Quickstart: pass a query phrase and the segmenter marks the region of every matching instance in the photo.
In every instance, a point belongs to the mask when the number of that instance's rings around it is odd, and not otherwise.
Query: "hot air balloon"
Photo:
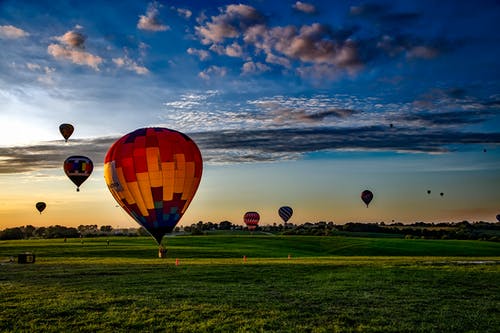
[[[246,212],[244,215],[244,222],[247,226],[249,228],[247,229],[251,231],[255,230],[258,225],[260,218],[260,217],[259,213],[255,212]]]
[[[42,211],[46,208],[46,203],[44,202],[37,202],[35,206],[36,208],[40,213],[41,215]]]
[[[444,193],[442,192],[441,191],[440,196],[444,196]]]
[[[499,214],[497,215],[496,216],[496,217],[499,223],[500,221],[500,214]]]
[[[154,238],[160,247],[163,236],[173,230],[190,204],[196,192],[201,179],[203,164],[201,154],[197,146],[193,140],[181,132],[165,128],[141,128],[127,134],[118,140],[109,148],[104,161],[104,178],[111,193],[120,206],[139,224],[147,230]]]
[[[79,191],[79,186],[91,175],[93,168],[93,164],[91,160],[87,157],[83,156],[69,156],[64,162],[64,170],[69,179],[77,186],[77,191]]]
[[[364,190],[361,195],[362,202],[363,201],[366,205],[368,209],[369,202],[370,203],[372,201],[373,197],[373,193],[369,190]]]
[[[281,217],[285,224],[286,226],[286,224],[293,214],[293,210],[291,207],[287,206],[282,206],[284,207],[280,207],[278,211],[279,216]]]
[[[427,190],[427,194],[431,194],[431,190]]]
[[[74,127],[70,124],[64,123],[59,126],[59,128],[60,132],[64,138],[65,140],[65,142],[67,142],[69,137],[71,136],[74,130]]]

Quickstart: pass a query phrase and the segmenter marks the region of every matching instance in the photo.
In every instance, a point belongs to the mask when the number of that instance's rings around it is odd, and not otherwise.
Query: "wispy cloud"
[[[500,144],[500,133],[480,133],[421,129],[421,128],[392,129],[387,127],[373,126],[369,127],[345,128],[330,127],[269,129],[257,130],[228,130],[187,133],[198,145],[206,163],[222,164],[231,163],[273,161],[292,159],[301,159],[307,154],[320,151],[348,150],[417,152],[422,153],[440,153],[449,151],[449,146],[460,144]],[[111,144],[116,141],[118,137],[103,138],[83,140],[73,140],[70,145],[62,142],[49,142],[37,145],[18,147],[0,147],[0,174],[23,173],[43,169],[62,168],[63,161],[69,156],[77,153],[90,157],[96,167],[102,166],[104,157]]]
[[[296,10],[305,13],[310,14],[314,14],[316,11],[316,7],[312,4],[299,1],[297,1],[292,7]]]
[[[143,75],[148,74],[149,72],[148,68],[145,67],[140,65],[135,61],[131,59],[127,56],[126,55],[123,57],[113,58],[112,60],[115,64],[117,66],[124,69],[135,72],[136,74]]]
[[[29,36],[29,33],[25,31],[24,30],[11,25],[0,25],[0,39],[16,39],[25,37]]]
[[[160,11],[159,13],[160,4],[157,2],[153,2],[148,5],[148,8],[145,15],[140,15],[139,20],[137,24],[137,28],[141,30],[152,31],[163,31],[170,30],[169,26],[162,23],[160,19]]]

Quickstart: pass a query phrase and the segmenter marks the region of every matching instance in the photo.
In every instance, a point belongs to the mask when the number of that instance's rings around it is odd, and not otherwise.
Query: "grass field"
[[[183,236],[166,238],[168,259],[156,259],[157,248],[151,238],[111,238],[109,247],[105,238],[85,239],[83,244],[78,240],[33,240],[0,242],[0,332],[319,332],[498,332],[500,327],[500,243],[469,241],[410,240],[385,238],[314,237],[253,235],[249,236]],[[8,257],[25,251],[36,253],[36,264],[7,263]]]

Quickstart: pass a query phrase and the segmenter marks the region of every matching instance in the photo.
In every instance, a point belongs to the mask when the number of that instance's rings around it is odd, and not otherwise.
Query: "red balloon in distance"
[[[249,228],[247,229],[251,231],[255,230],[258,225],[260,218],[260,217],[259,213],[255,212],[246,212],[244,215],[244,222],[247,226]]]

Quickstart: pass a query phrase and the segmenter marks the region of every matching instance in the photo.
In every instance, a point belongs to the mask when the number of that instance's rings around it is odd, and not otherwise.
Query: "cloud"
[[[217,53],[235,57],[243,57],[242,46],[236,42],[237,38],[254,49],[256,55],[264,53],[267,64],[279,65],[289,68],[294,61],[299,61],[303,63],[322,64],[327,64],[346,69],[358,68],[361,64],[356,43],[345,38],[350,34],[336,32],[325,25],[317,23],[300,26],[268,27],[265,23],[263,16],[255,8],[245,5],[231,5],[224,8],[218,16],[214,16],[202,25],[195,28],[202,44],[209,45],[211,50]],[[228,45],[223,44],[229,41]]]
[[[171,7],[178,13],[178,15],[187,19],[189,19],[192,15],[192,11],[188,9],[180,8],[175,8]]]
[[[205,80],[209,80],[214,76],[222,77],[226,76],[227,72],[227,68],[223,67],[215,66],[210,66],[209,68],[199,73],[199,77]]]
[[[187,51],[188,54],[198,56],[199,59],[203,61],[208,59],[210,58],[210,54],[208,51],[199,49],[192,48],[188,48]]]
[[[145,15],[140,15],[139,20],[137,24],[137,28],[141,30],[152,31],[163,31],[170,30],[169,26],[163,24],[160,20],[159,9],[160,5],[156,2],[153,2],[148,5],[148,8]]]
[[[248,61],[243,64],[242,69],[242,74],[256,74],[266,72],[271,70],[271,68],[265,64],[258,62]]]
[[[0,25],[0,39],[16,39],[25,37],[29,36],[29,33],[25,31],[24,30],[11,25]]]
[[[437,57],[439,53],[439,51],[435,48],[427,46],[414,46],[408,50],[406,56],[411,59],[419,58],[424,59],[431,59]]]
[[[99,71],[99,65],[103,62],[102,58],[80,49],[73,49],[57,44],[50,44],[47,49],[47,52],[55,58],[58,59],[68,60],[75,64],[88,66],[92,68],[97,71]]]
[[[67,46],[78,48],[84,48],[84,45],[86,38],[84,35],[78,32],[72,31],[67,31],[64,35],[54,38],[63,44]]]
[[[240,36],[248,27],[265,22],[263,16],[254,8],[247,5],[240,4],[238,5],[228,5],[225,9],[221,9],[220,15],[211,17],[211,21],[205,22],[205,25],[202,25],[195,27],[196,34],[200,37],[202,44],[207,45],[221,42],[227,38],[235,38]]]
[[[135,73],[140,75],[144,75],[149,73],[149,71],[146,67],[139,65],[133,60],[127,57],[128,56],[123,56],[125,57],[113,58],[112,60],[118,67],[123,68],[127,70],[135,72]]]
[[[299,1],[297,1],[292,7],[298,11],[309,14],[314,14],[316,11],[316,9],[314,5],[307,3]]]
[[[379,126],[368,126],[353,128],[323,127],[307,128],[282,128],[255,130],[227,130],[187,133],[199,146],[205,163],[218,164],[289,160],[303,158],[305,154],[321,151],[350,150],[436,153],[449,151],[449,146],[454,145],[479,144],[500,144],[500,133],[487,133],[461,132],[450,130],[438,130],[415,128],[392,129]],[[93,160],[95,167],[101,167],[107,150],[119,137],[107,137],[94,139],[73,140],[71,145],[66,145],[62,142],[52,141],[36,145],[17,147],[0,147],[0,174],[13,174],[45,169],[62,168],[63,161],[69,156],[76,154],[87,156]]]

